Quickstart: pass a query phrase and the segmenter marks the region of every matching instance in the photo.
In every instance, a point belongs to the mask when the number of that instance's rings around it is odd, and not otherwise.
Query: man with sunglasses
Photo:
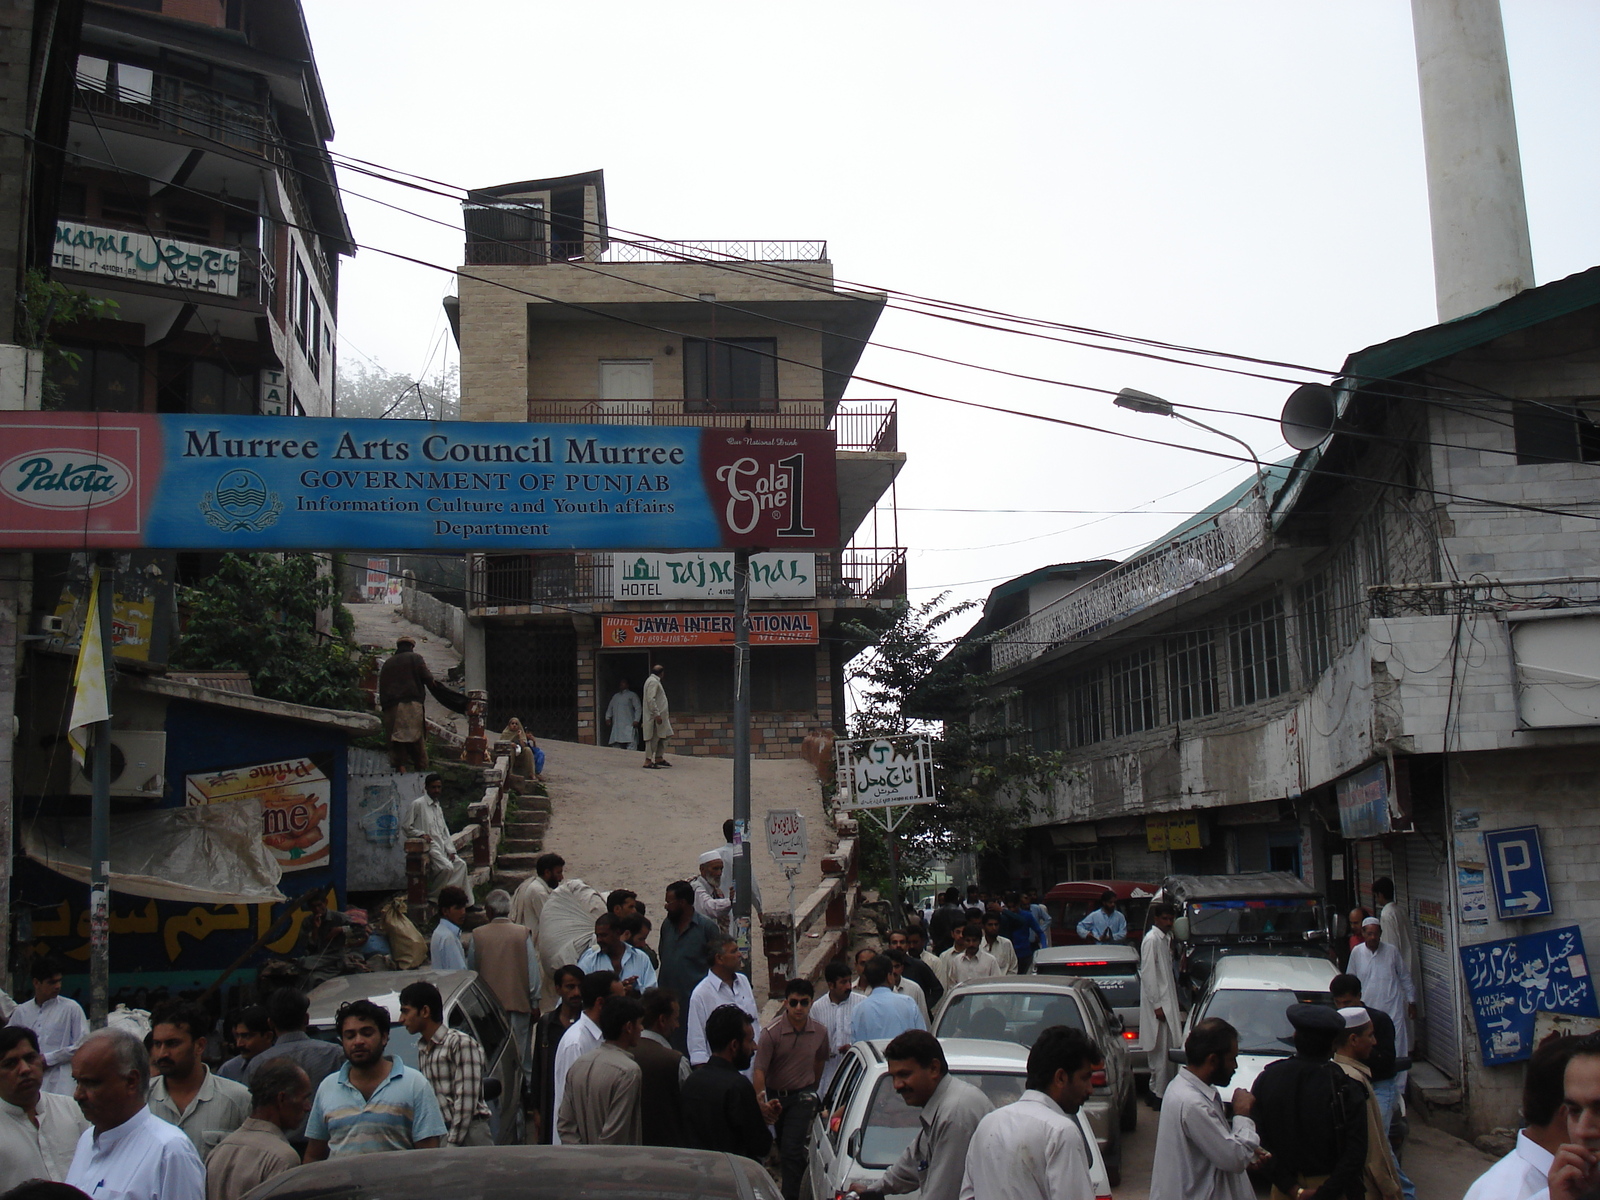
[[[786,1200],[798,1200],[801,1178],[806,1165],[806,1141],[817,1102],[816,1089],[830,1054],[828,1030],[810,1016],[815,987],[808,979],[792,979],[787,984],[783,1012],[764,1030],[754,1058],[752,1080],[766,1120],[775,1127],[782,1166],[782,1193]]]

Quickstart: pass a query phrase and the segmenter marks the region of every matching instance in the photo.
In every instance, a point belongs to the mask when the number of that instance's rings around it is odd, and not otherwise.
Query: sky
[[[1335,371],[1350,352],[1436,322],[1410,4],[1399,0],[1144,2],[1140,0],[1024,0],[980,7],[937,0],[813,0],[802,6],[684,0],[672,5],[615,0],[576,7],[488,0],[459,4],[303,0],[340,153],[463,188],[604,168],[611,224],[653,237],[826,239],[837,279],[1124,334]],[[1275,419],[1293,385],[967,327],[890,309],[882,317],[846,399],[898,397],[905,466],[897,490],[913,598],[981,599],[994,584],[1050,563],[1127,556],[1250,475],[1233,442],[1173,420],[1115,410],[1108,395],[1061,385],[1136,389],[1237,415],[1192,414],[1247,442],[1264,461],[1287,456]],[[1589,0],[1502,0],[1537,283],[1600,264],[1600,71],[1600,6]],[[452,269],[462,257],[457,203],[342,172],[358,253],[341,272],[340,363],[425,375],[457,360],[439,302],[454,287],[450,272],[398,261],[387,250]],[[1171,449],[913,395],[923,391],[1183,444]],[[898,347],[1050,380],[1041,384],[912,356]]]

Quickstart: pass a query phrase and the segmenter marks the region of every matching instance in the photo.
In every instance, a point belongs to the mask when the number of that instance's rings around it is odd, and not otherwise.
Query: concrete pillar
[[[1494,305],[1535,284],[1519,152],[1499,0],[1412,0],[1439,321],[1445,322]]]

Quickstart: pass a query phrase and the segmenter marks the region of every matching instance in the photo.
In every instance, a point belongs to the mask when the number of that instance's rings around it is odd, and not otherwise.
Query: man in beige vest
[[[511,899],[510,918],[512,923],[522,926],[532,934],[536,949],[538,944],[540,920],[544,904],[563,881],[565,861],[559,854],[548,851],[535,860],[535,872],[519,885]],[[552,972],[563,963],[545,963],[541,962],[541,996],[549,1002],[552,1008],[558,1003]]]
[[[486,986],[495,994],[508,1015],[515,1043],[525,1067],[531,1064],[531,1035],[533,1015],[538,1012],[540,995],[540,962],[530,931],[510,921],[511,895],[503,889],[494,889],[484,898],[484,907],[491,920],[472,932],[468,967],[478,972]]]

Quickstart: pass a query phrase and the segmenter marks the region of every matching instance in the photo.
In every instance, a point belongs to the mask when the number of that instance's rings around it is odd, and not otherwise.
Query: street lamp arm
[[[1243,448],[1249,456],[1256,469],[1258,479],[1264,478],[1265,473],[1263,465],[1251,446],[1242,439],[1217,428],[1190,417],[1181,412],[1175,410],[1170,413],[1174,417],[1231,441]]]

